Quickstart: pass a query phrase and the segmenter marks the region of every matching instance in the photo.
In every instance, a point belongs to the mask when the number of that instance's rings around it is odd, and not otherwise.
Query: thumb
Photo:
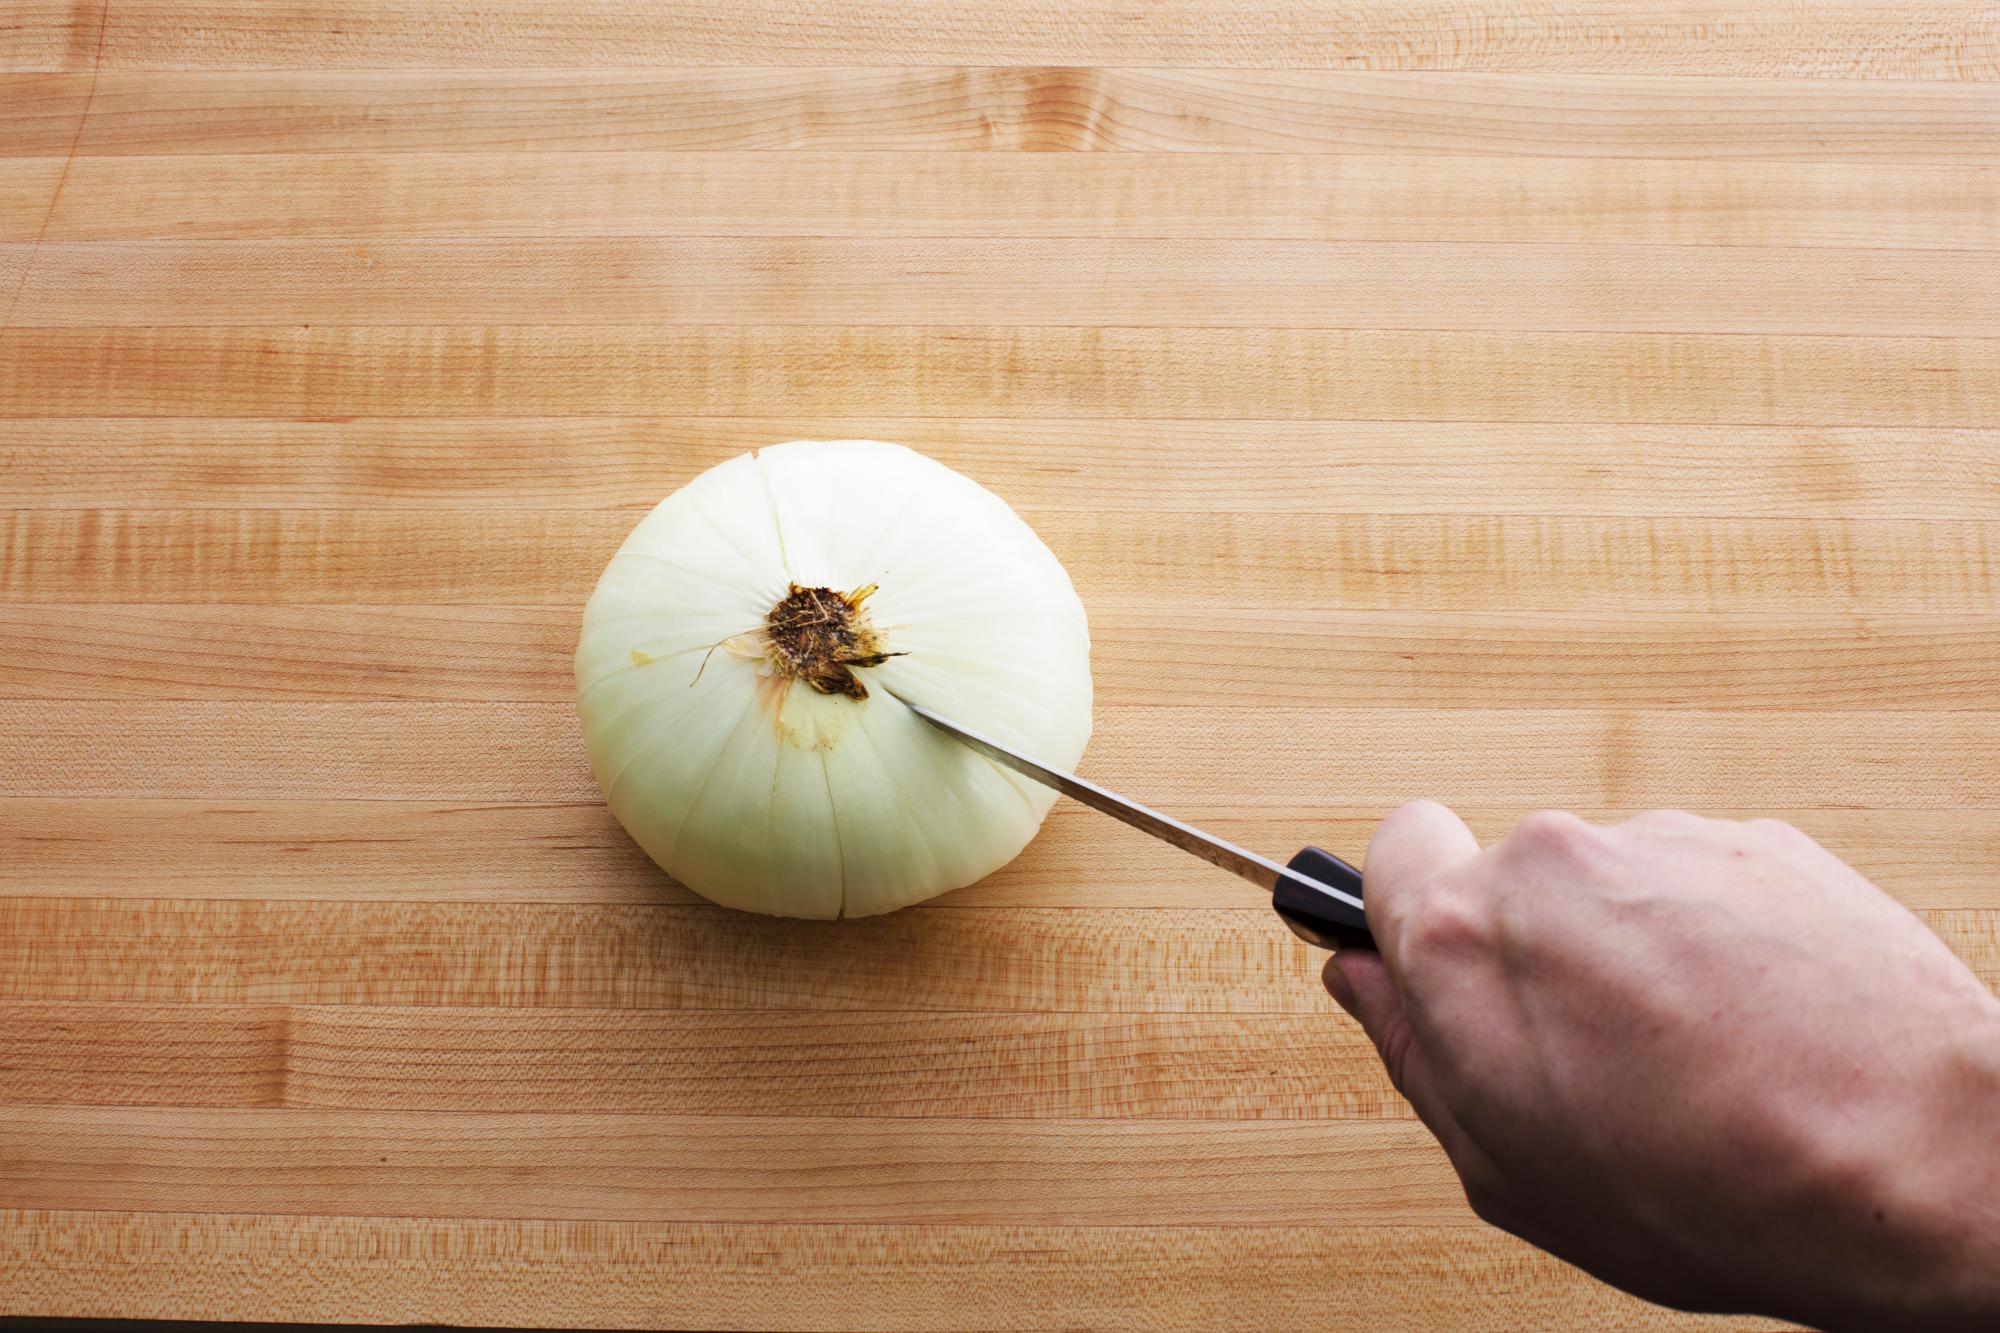
[[[1393,959],[1401,925],[1419,911],[1424,890],[1448,870],[1476,857],[1481,850],[1475,837],[1456,813],[1435,801],[1419,800],[1395,810],[1378,826],[1367,849],[1364,862],[1364,891],[1370,928]]]
[[[1437,1074],[1408,1020],[1396,982],[1380,955],[1368,949],[1344,948],[1335,953],[1325,965],[1323,980],[1336,1001],[1360,1023],[1379,1055],[1393,1085],[1439,1141],[1466,1186],[1469,1196],[1488,1204],[1502,1196],[1503,1176],[1463,1128],[1451,1107]]]
[[[1428,1084],[1427,1070],[1404,1010],[1402,998],[1391,973],[1379,954],[1367,949],[1342,948],[1329,959],[1322,976],[1330,995],[1359,1023],[1378,1052],[1394,1087],[1414,1102],[1411,1083]]]

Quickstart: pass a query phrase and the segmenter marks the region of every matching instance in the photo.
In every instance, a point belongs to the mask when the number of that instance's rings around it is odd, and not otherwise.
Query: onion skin
[[[921,703],[1065,768],[1077,764],[1090,734],[1089,637],[1084,609],[1059,561],[1003,501],[941,464],[900,446],[867,441],[785,443],[728,461],[697,477],[643,518],[607,566],[586,609],[576,658],[578,705],[590,764],[616,817],[655,861],[688,887],[723,905],[772,914],[824,918],[882,913],[976,881],[1013,858],[1034,835],[1055,794],[974,754],[920,721],[901,700]]]

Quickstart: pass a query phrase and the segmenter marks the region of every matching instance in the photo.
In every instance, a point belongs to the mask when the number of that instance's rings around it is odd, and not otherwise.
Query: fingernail
[[[1342,1009],[1350,1013],[1354,1012],[1356,1001],[1354,988],[1340,967],[1340,955],[1336,953],[1327,963],[1323,971],[1323,982],[1331,995]]]

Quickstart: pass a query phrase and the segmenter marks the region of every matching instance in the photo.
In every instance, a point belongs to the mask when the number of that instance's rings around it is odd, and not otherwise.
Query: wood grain
[[[973,416],[1327,419],[1989,427],[2000,414],[2000,338],[1291,329],[1176,327],[676,327],[503,325],[486,327],[50,328],[0,330],[0,415],[337,416],[521,416],[652,413],[731,416],[767,412],[932,416],[952,407]]]
[[[1635,629],[1621,613],[1293,610],[1192,612],[1111,608],[1092,617],[1092,670],[1098,691],[1136,703],[1208,708],[1312,705],[1335,693],[1345,706],[1394,708],[1551,707],[1955,710],[2000,708],[2000,627],[1987,615],[1656,614]],[[570,607],[308,606],[89,603],[78,605],[0,605],[0,699],[191,699],[444,700],[565,703],[572,697],[577,613]],[[1226,651],[1237,661],[1229,671],[1184,672],[1176,666]]]
[[[0,1005],[0,1103],[571,1114],[601,1112],[674,1116],[1072,1118],[1200,1120],[1410,1118],[1363,1034],[1324,1015],[807,1013],[655,1010],[408,1008],[15,1003]]]
[[[1328,1013],[1316,961],[1248,890],[1237,889],[1238,907],[1149,912],[1138,925],[1121,909],[969,909],[912,911],[853,922],[798,922],[747,916],[711,906],[643,906],[89,900],[16,898],[0,904],[0,998],[24,1000],[720,1009],[1080,1012]]]
[[[702,901],[651,866],[597,800],[538,804],[313,799],[222,802],[193,799],[0,797],[0,891],[22,897],[695,905]],[[1240,900],[1241,887],[1140,836],[1105,831],[1092,811],[1058,804],[1037,839],[1016,861],[982,882],[936,900],[925,910],[971,907],[1206,909]],[[1982,809],[1774,808],[1704,803],[1704,812],[1730,818],[1776,817],[1797,824],[1913,908],[1979,908],[1992,902],[1993,866],[2000,861],[2000,823]],[[1201,824],[1241,845],[1275,853],[1314,843],[1359,857],[1388,804],[1244,807],[1203,801]],[[1510,806],[1461,804],[1459,811],[1484,841],[1502,837],[1535,802]],[[1586,817],[1612,824],[1639,811],[1584,806]]]
[[[0,419],[0,447],[14,508],[520,509],[645,511],[697,472],[754,448],[791,439],[883,438],[906,443],[969,475],[1003,485],[1014,508],[1037,516],[1050,512],[1240,511],[1261,514],[1469,514],[2000,519],[2000,429],[1606,425],[1595,423],[1345,421],[760,417],[234,419],[82,416]]]
[[[1835,246],[1992,251],[1999,246],[2000,174],[1977,165],[1374,155],[1129,153],[1096,155],[872,152],[616,153],[427,152],[323,157],[261,154],[65,159],[0,157],[0,240],[287,239],[634,236],[920,236],[1520,243]]]
[[[1458,0],[1424,0],[1416,5],[1364,0],[1330,9],[1302,0],[1270,0],[1242,8],[1190,0],[1143,6],[1124,0],[1006,0],[970,7],[899,0],[831,11],[794,0],[671,0],[638,7],[622,0],[496,0],[471,13],[446,0],[325,0],[312,22],[273,22],[254,0],[124,0],[102,11],[52,0],[25,0],[0,49],[0,64],[18,69],[71,68],[86,32],[109,68],[323,68],[908,63],[1327,67],[1930,78],[1991,78],[2000,72],[2000,43],[1988,8],[1972,0],[1937,0],[1921,6],[1864,0],[1823,15],[1769,4],[1721,11],[1699,0],[1603,0],[1582,14],[1553,0],[1513,0],[1502,23]]]
[[[2000,724],[1997,713],[1490,709],[1357,709],[1331,705],[1205,711],[1110,702],[1097,708],[1098,733],[1081,769],[1110,787],[1146,791],[1158,802],[1363,804],[1393,793],[1429,793],[1472,804],[1649,805],[1724,801],[1755,790],[1771,805],[1994,806],[2000,794],[1991,777]],[[256,799],[260,797],[548,802],[587,799],[596,792],[570,704],[127,701],[0,701],[0,795]],[[1468,753],[1492,757],[1468,771]]]
[[[349,242],[214,241],[44,244],[30,257],[25,246],[0,244],[0,271],[27,272],[13,305],[19,324],[77,326],[355,324],[701,325],[723,319],[768,326],[847,327],[910,325],[1155,325],[1169,320],[1202,327],[1489,329],[1564,331],[1990,336],[2000,304],[2000,253],[1742,247],[1713,253],[1687,246],[1527,247],[1497,244],[1071,240],[594,238],[581,240]]]
[[[2000,161],[2000,87],[1993,83],[1462,72],[1447,80],[1421,73],[1345,69],[1026,67],[761,67],[729,66],[636,69],[170,70],[104,69],[92,74],[0,74],[0,154],[91,155],[436,151],[440,147],[516,150],[853,150],[1314,152],[1967,163]],[[91,114],[77,130],[87,96]]]
[[[565,1317],[590,1327],[794,1328],[836,1331],[879,1325],[934,1331],[1090,1327],[1169,1331],[1188,1327],[1261,1333],[1276,1327],[1434,1328],[1494,1333],[1517,1327],[1586,1327],[1606,1333],[1643,1333],[1713,1327],[1577,1279],[1573,1270],[1497,1231],[1450,1226],[1023,1227],[516,1221],[15,1210],[0,1214],[0,1281],[30,1308],[171,1311],[186,1318],[343,1321],[362,1305],[398,1322],[538,1325]],[[1763,1321],[1729,1320],[1731,1330],[1778,1328]]]
[[[176,1003],[505,1006],[563,1008],[1305,1014],[1332,1017],[1318,977],[1323,958],[1286,932],[1252,890],[1224,887],[1246,906],[1132,911],[1121,908],[921,908],[849,922],[803,922],[757,917],[711,906],[272,901],[10,898],[0,906],[0,1000]],[[1927,909],[1921,916],[1990,987],[2000,986],[2000,909]]]
[[[1988,521],[1626,518],[1192,513],[1164,511],[1034,514],[1035,527],[1071,570],[1089,605],[1108,611],[1212,600],[1240,609],[1584,612],[1982,615],[2000,606],[1992,555],[2000,527]],[[634,521],[633,515],[560,510],[296,510],[19,511],[0,515],[0,599],[28,602],[398,604],[471,603],[580,606]]]
[[[0,1106],[0,1132],[9,1144],[8,1190],[20,1208],[127,1206],[154,1211],[327,1212],[395,1216],[991,1225],[1203,1226],[1254,1223],[1477,1226],[1442,1151],[1420,1124],[1398,1121],[1135,1121],[573,1114],[559,1115],[71,1107],[54,1116],[42,1108]]]

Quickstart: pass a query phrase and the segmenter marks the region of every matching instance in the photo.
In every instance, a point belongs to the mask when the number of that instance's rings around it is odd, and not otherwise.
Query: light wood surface
[[[582,598],[639,513],[701,469],[763,442],[854,435],[901,439],[1013,501],[1069,566],[1092,616],[1099,711],[1085,771],[1270,852],[1314,841],[1357,855],[1383,812],[1420,793],[1457,803],[1483,838],[1552,803],[1610,821],[1657,804],[1798,822],[1920,912],[1990,985],[2000,985],[2000,31],[1984,3],[1503,5],[1087,0],[819,5],[797,0],[315,0],[20,0],[0,23],[0,1315],[722,1328],[1744,1329],[1642,1306],[1481,1225],[1363,1041],[1317,989],[1314,958],[1245,890],[1170,849],[1063,806],[1020,860],[980,885],[892,917],[837,925],[771,922],[714,909],[652,869],[607,815],[582,760],[568,668]]]
[[[391,238],[768,237],[1186,239],[1574,244],[1600,243],[1992,251],[2000,241],[1991,219],[2000,207],[2000,176],[1981,163],[1892,160],[1688,160],[1650,157],[1216,152],[568,152],[444,150],[402,153],[156,155],[0,158],[0,241],[332,239],[358,245]],[[1450,307],[1438,308],[1438,324],[1452,326]]]

